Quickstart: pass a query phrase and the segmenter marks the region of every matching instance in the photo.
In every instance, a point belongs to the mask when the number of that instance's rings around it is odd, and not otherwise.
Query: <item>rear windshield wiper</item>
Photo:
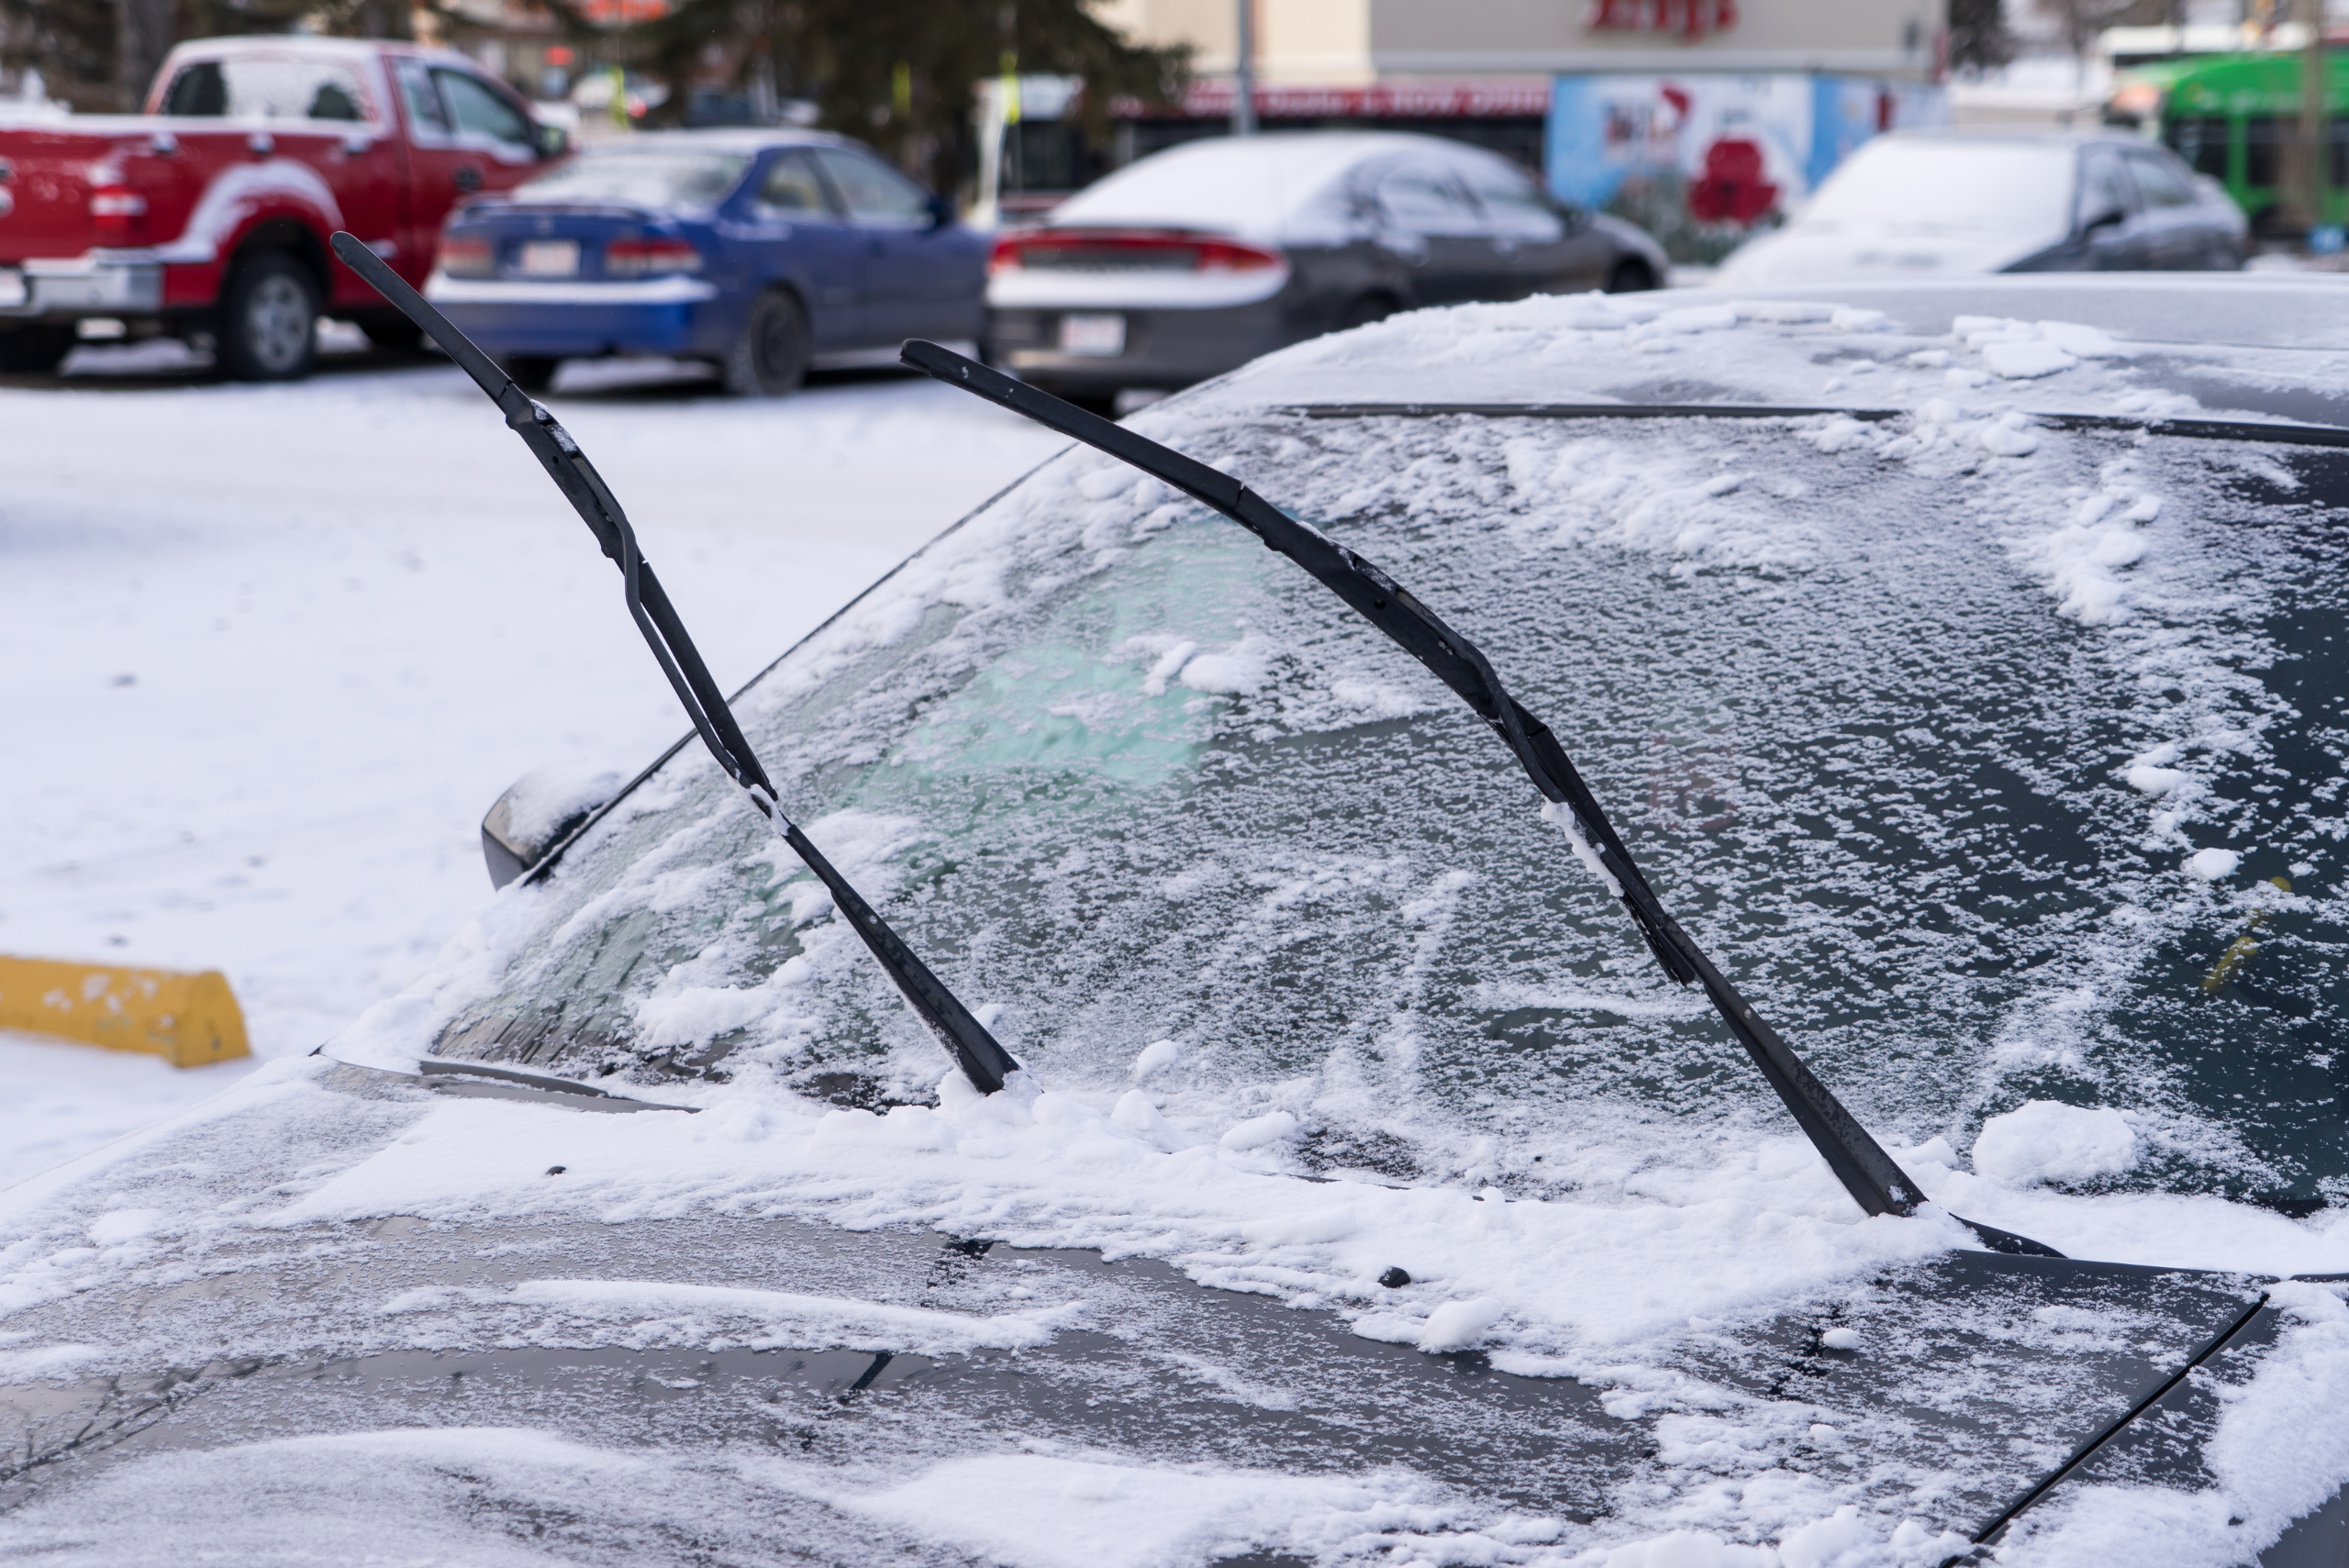
[[[1543,813],[1564,828],[1576,854],[1620,900],[1662,967],[1675,982],[1698,984],[1856,1203],[1869,1215],[1915,1213],[1923,1193],[1721,973],[1663,906],[1553,733],[1508,694],[1483,653],[1375,565],[1271,505],[1231,476],[933,343],[912,339],[901,350],[902,361],[945,383],[985,396],[1159,479],[1248,529],[1337,595],[1458,694],[1513,754],[1547,803]],[[2039,1242],[1972,1221],[1963,1221],[1991,1250],[2060,1256]]]
[[[330,241],[337,255],[443,349],[503,411],[507,422],[541,463],[623,575],[627,607],[709,752],[830,893],[838,907],[911,1006],[976,1088],[987,1095],[1000,1089],[1018,1063],[781,810],[778,796],[638,543],[625,513],[573,438],[484,353],[352,235],[338,231]]]

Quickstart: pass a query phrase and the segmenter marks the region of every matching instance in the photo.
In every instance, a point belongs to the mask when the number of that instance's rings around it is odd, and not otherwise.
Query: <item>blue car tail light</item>
[[[610,277],[641,277],[654,274],[699,272],[704,265],[700,250],[689,240],[679,237],[653,237],[612,239],[604,251],[604,272]]]
[[[440,269],[445,275],[455,278],[485,278],[494,275],[495,253],[492,239],[481,235],[444,235],[440,242],[438,261]]]

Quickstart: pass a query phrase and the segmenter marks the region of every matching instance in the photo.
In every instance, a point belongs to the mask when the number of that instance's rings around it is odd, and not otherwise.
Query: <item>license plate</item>
[[[0,307],[23,306],[28,300],[28,290],[23,273],[18,270],[0,268]]]
[[[573,239],[526,240],[520,247],[517,258],[517,270],[521,275],[532,277],[568,277],[577,275],[579,261],[579,243]]]
[[[1062,351],[1069,354],[1104,357],[1116,356],[1123,353],[1126,338],[1126,319],[1120,315],[1072,314],[1061,317],[1059,327],[1059,345]]]

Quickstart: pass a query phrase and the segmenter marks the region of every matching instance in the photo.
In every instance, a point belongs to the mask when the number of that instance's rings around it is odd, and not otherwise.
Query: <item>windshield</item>
[[[1194,430],[1186,443],[1388,568],[1485,649],[1526,705],[1558,729],[1670,908],[1887,1143],[1968,1142],[1982,1118],[2037,1098],[2119,1106],[2133,1118],[2144,1157],[2110,1183],[2310,1205],[2349,1173],[2326,1020],[2346,1000],[2340,917],[2322,872],[2343,830],[2343,585],[2330,527],[2307,503],[2349,484],[2337,453],[2043,429],[2028,464],[1983,468],[1950,443],[1850,422],[1307,419]],[[1630,925],[1541,820],[1515,764],[1458,703],[1353,613],[1241,532],[1104,459],[1067,456],[926,553],[760,683],[738,708],[794,815],[1015,1052],[1054,1084],[1115,1087],[1145,1047],[1170,1039],[1186,1064],[1168,1110],[1228,1122],[1272,1095],[1308,1092],[1322,1118],[1308,1157],[1408,1178],[1470,1170],[1538,1129],[1551,1184],[1658,1157],[1697,1161],[1723,1127],[1783,1114],[1695,994],[1665,985]],[[534,1064],[772,1073],[820,1094],[927,1098],[938,1054],[808,877],[697,752],[672,761],[540,887],[542,928],[440,1049]]]
[[[1804,228],[1922,229],[2042,233],[2063,232],[2070,224],[2074,155],[2066,147],[2023,143],[1893,138],[1867,142],[1830,176],[1801,212],[1798,226]]]
[[[734,188],[751,161],[747,155],[673,150],[592,150],[526,183],[520,189],[530,198],[573,202],[609,202],[653,208],[715,206]]]

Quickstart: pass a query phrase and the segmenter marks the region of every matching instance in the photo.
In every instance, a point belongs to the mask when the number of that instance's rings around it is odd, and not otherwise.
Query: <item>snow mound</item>
[[[2113,1109],[2079,1107],[2044,1100],[2028,1102],[2016,1110],[1987,1119],[1974,1145],[1973,1157],[1976,1173],[2012,1186],[2025,1186],[2045,1182],[2072,1182],[2126,1172],[2137,1162],[2137,1136],[2122,1114]]]

